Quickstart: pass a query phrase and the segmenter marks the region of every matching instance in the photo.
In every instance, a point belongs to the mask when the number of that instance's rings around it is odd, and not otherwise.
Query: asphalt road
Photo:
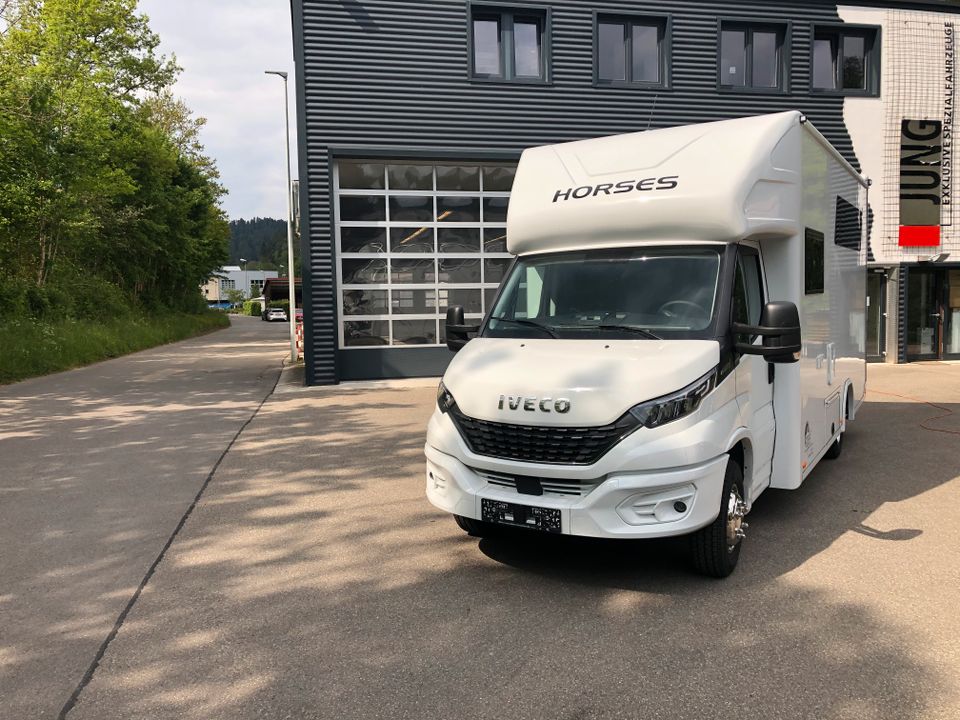
[[[275,384],[285,347],[286,327],[241,317],[227,330],[63,373],[0,388],[0,717],[12,720],[57,716],[94,660],[98,649],[224,450]]]
[[[69,718],[689,718],[923,720],[960,718],[960,561],[960,365],[871,367],[869,401],[850,430],[841,459],[821,464],[800,491],[768,491],[756,504],[741,565],[730,579],[715,582],[688,573],[677,542],[617,543],[533,537],[476,541],[424,500],[422,442],[436,392],[432,383],[276,392],[242,434],[105,655]],[[112,619],[106,590],[93,591],[90,578],[120,573],[111,548],[144,541],[142,519],[120,512],[112,528],[95,521],[93,542],[76,537],[57,541],[67,558],[46,561],[24,581],[74,595],[74,610],[48,629],[46,637],[99,633]],[[180,453],[189,443],[167,440],[157,461],[141,447],[126,456],[141,471]],[[42,483],[52,501],[75,486],[73,463]],[[117,588],[122,603],[137,575],[97,585]],[[99,501],[130,505],[121,486]],[[19,523],[36,534],[39,518]]]

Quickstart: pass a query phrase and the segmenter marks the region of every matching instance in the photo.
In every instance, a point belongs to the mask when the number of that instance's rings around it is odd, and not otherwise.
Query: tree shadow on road
[[[0,716],[14,718],[54,715],[76,686],[116,619],[226,446],[276,382],[283,345],[255,324],[241,321],[227,330],[85,367],[0,388]]]
[[[459,532],[449,517],[430,508],[423,497],[422,438],[435,397],[433,388],[390,390],[381,388],[274,397],[244,434],[113,644],[70,717],[235,718],[274,716],[325,718],[663,717],[894,718],[906,720],[945,716],[958,691],[950,668],[939,667],[928,634],[863,593],[870,581],[808,570],[839,539],[848,535],[877,549],[916,542],[915,528],[863,523],[877,509],[937,488],[954,477],[934,460],[920,466],[921,439],[907,429],[921,408],[881,403],[865,408],[840,460],[817,469],[800,492],[764,494],[751,518],[751,545],[737,573],[723,583],[692,576],[683,565],[682,541],[615,543],[532,537],[477,542]],[[892,448],[878,448],[873,433],[893,419],[915,472],[903,479]]]

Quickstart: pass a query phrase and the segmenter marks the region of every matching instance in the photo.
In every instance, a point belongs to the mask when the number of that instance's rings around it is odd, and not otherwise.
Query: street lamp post
[[[249,285],[247,276],[246,265],[248,261],[244,258],[240,258],[240,261],[243,267],[243,296],[244,300],[247,299],[247,293],[249,289]]]
[[[294,256],[293,247],[293,214],[290,145],[289,105],[288,94],[288,74],[283,71],[265,71],[265,74],[275,75],[283,79],[284,86],[286,137],[287,184],[286,188],[287,202],[287,244],[289,307],[288,312],[291,354],[291,361],[295,362],[297,358],[296,337],[295,268],[293,260]]]

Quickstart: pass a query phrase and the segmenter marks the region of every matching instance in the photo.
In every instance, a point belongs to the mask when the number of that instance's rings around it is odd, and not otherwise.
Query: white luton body
[[[460,307],[447,310],[447,342],[457,352],[442,381],[425,448],[428,499],[473,535],[485,535],[515,525],[543,532],[626,539],[689,535],[692,561],[700,572],[723,577],[735,568],[747,526],[743,518],[766,487],[797,489],[821,458],[839,455],[845,430],[865,396],[865,215],[867,183],[799,112],[790,112],[531,148],[523,153],[512,192],[507,221],[507,248],[517,257],[480,327],[466,327]]]

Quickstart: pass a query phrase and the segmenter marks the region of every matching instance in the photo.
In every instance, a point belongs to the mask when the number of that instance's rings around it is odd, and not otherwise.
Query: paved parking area
[[[838,461],[822,463],[799,492],[769,491],[756,504],[741,565],[731,578],[717,582],[692,575],[683,567],[680,548],[673,542],[623,544],[562,539],[476,540],[464,535],[423,497],[422,443],[436,388],[427,382],[275,392],[227,456],[199,505],[125,622],[69,718],[681,718],[960,719],[960,561],[960,365],[870,367],[871,392]]]

